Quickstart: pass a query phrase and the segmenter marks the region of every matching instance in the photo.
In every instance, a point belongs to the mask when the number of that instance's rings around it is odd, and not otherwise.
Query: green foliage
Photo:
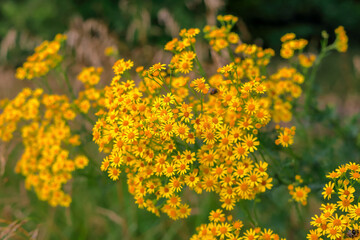
[[[348,31],[350,37],[354,42],[360,38],[360,34],[357,29],[360,24],[360,6],[359,2],[350,0],[340,1],[342,0],[321,0],[317,1],[307,0],[294,0],[290,1],[278,0],[273,1],[259,0],[253,1],[228,1],[225,8],[226,12],[239,16],[244,20],[248,27],[250,32],[254,38],[263,38],[266,43],[273,47],[279,47],[278,39],[284,34],[288,32],[293,32],[308,39],[315,36],[319,36],[319,32],[324,29],[330,32],[339,25],[343,25]]]

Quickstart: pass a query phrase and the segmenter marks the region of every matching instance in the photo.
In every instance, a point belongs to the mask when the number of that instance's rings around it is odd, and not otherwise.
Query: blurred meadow
[[[269,167],[275,182],[273,188],[251,201],[244,201],[241,208],[236,206],[232,214],[245,223],[250,215],[242,209],[252,209],[251,215],[256,216],[258,226],[272,229],[282,237],[289,239],[305,239],[313,215],[318,214],[322,199],[321,191],[327,182],[325,175],[337,167],[350,161],[360,163],[360,35],[360,2],[355,0],[294,0],[288,1],[242,0],[182,0],[178,1],[164,0],[135,1],[123,0],[75,0],[0,0],[0,99],[13,98],[25,87],[35,88],[34,82],[17,80],[15,76],[16,68],[20,67],[33,52],[35,47],[45,40],[52,40],[58,32],[67,34],[66,49],[66,63],[69,67],[69,79],[77,93],[83,88],[76,78],[83,67],[104,67],[100,82],[102,86],[109,85],[113,76],[112,67],[117,58],[104,55],[106,47],[116,46],[119,57],[133,60],[136,66],[149,66],[159,62],[168,63],[172,55],[162,49],[164,45],[179,34],[180,29],[196,27],[202,30],[205,25],[214,25],[218,14],[231,14],[240,18],[233,30],[239,33],[242,42],[253,43],[264,48],[273,48],[276,53],[269,67],[271,74],[285,64],[279,53],[281,46],[280,37],[290,32],[309,41],[308,51],[319,55],[321,34],[324,29],[330,36],[329,41],[333,42],[335,38],[333,31],[340,25],[344,26],[349,38],[349,47],[346,53],[332,53],[323,60],[315,79],[314,89],[319,107],[307,115],[300,115],[287,126],[296,126],[297,130],[293,144],[285,153],[279,152],[280,146],[273,148],[269,145],[267,155],[277,159],[288,159],[275,169]],[[98,152],[98,147],[92,140],[90,124],[85,124],[90,133],[82,139],[84,148],[75,148],[74,151],[83,151],[93,157],[87,168],[74,172],[71,182],[65,185],[64,189],[72,195],[71,207],[52,207],[46,202],[40,201],[34,192],[25,189],[24,177],[13,170],[24,149],[18,132],[10,143],[0,142],[0,239],[96,239],[153,240],[190,239],[196,227],[208,222],[209,212],[221,206],[215,193],[203,193],[199,195],[185,189],[184,197],[192,208],[191,217],[174,221],[164,214],[158,217],[144,209],[139,209],[127,188],[126,177],[122,174],[119,181],[113,183],[100,168],[104,154]],[[307,205],[299,207],[292,202],[286,186],[276,184],[276,174],[280,178],[294,179],[298,173],[311,190]],[[215,73],[217,68],[227,63],[222,59],[212,59],[206,45],[200,40],[197,44],[197,55],[204,64],[205,72]],[[50,87],[57,93],[67,94],[67,90],[56,83],[57,75],[51,72],[48,76]],[[260,133],[259,139],[269,137]]]

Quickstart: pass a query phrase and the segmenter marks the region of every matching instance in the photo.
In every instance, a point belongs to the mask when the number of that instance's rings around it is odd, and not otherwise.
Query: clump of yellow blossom
[[[24,151],[16,166],[16,172],[20,173],[26,177],[25,182],[26,189],[34,189],[39,198],[44,201],[48,201],[50,205],[55,206],[59,205],[64,206],[69,206],[72,198],[62,190],[62,186],[72,178],[72,172],[78,169],[83,168],[88,164],[88,160],[85,156],[79,155],[72,159],[69,148],[80,144],[79,136],[71,133],[69,122],[75,118],[76,114],[69,102],[66,96],[44,94],[42,89],[31,90],[26,87],[16,98],[6,104],[0,116],[0,138],[4,141],[8,141],[12,139],[14,131],[20,126],[21,135],[24,146]]]
[[[287,33],[281,37],[280,40],[282,43],[295,39],[296,35],[293,33]]]
[[[231,44],[236,44],[240,41],[239,35],[231,31],[232,28],[238,20],[238,18],[234,16],[230,15],[227,15],[223,16],[218,16],[217,18],[220,23],[221,23],[221,27],[220,28],[215,26],[205,26],[203,30],[205,34],[205,39],[209,40],[210,45],[215,51],[219,51],[223,49],[228,47]]]
[[[299,54],[298,57],[300,65],[304,67],[304,68],[308,68],[312,67],[314,62],[315,62],[316,58],[317,57],[313,54],[309,54],[307,55],[303,54]]]
[[[300,186],[303,182],[303,180],[300,175],[296,175],[295,178],[295,183],[288,185],[288,189],[293,201],[300,203],[305,206],[307,203],[308,194],[312,191],[311,190],[309,187],[305,186]]]
[[[266,72],[266,68],[275,52],[271,49],[263,49],[255,45],[241,43],[238,34],[230,31],[238,19],[230,15],[217,17],[222,27],[207,26],[202,30],[211,47],[217,52],[227,47],[232,60],[217,69],[217,74],[208,76],[202,67],[195,50],[196,37],[200,32],[198,28],[182,29],[178,37],[165,44],[164,50],[174,53],[169,63],[157,63],[147,68],[140,66],[135,70],[141,80],[136,85],[127,72],[135,65],[132,60],[119,59],[113,66],[114,76],[110,85],[102,89],[97,88],[103,68],[86,67],[78,76],[78,80],[84,83],[84,90],[80,92],[77,98],[72,93],[72,102],[65,96],[44,94],[42,90],[25,89],[14,100],[1,102],[3,111],[0,115],[0,138],[8,142],[21,121],[26,123],[20,127],[25,149],[16,169],[26,177],[26,187],[34,189],[40,199],[47,201],[53,206],[68,206],[72,198],[61,189],[71,178],[73,170],[85,168],[89,161],[85,155],[73,155],[69,147],[81,145],[80,136],[72,134],[69,122],[75,119],[78,113],[91,122],[88,114],[96,112],[98,118],[93,128],[93,139],[107,156],[102,161],[101,168],[111,180],[118,181],[121,173],[126,174],[128,188],[138,206],[158,215],[163,212],[173,219],[186,218],[191,214],[191,206],[181,197],[186,188],[198,194],[205,192],[215,192],[221,203],[221,208],[210,213],[210,224],[202,225],[192,239],[280,239],[270,230],[256,228],[241,232],[242,221],[233,221],[231,216],[225,217],[223,210],[231,211],[239,201],[251,200],[272,187],[272,179],[268,172],[268,164],[263,157],[259,162],[256,156],[263,156],[258,134],[270,121],[287,122],[292,118],[292,103],[303,93],[300,86],[304,81],[304,76],[294,68],[284,67],[271,75]],[[50,69],[56,67],[62,58],[58,53],[62,41],[67,38],[63,35],[58,35],[53,42],[44,42],[17,72],[19,79],[39,77],[46,75]],[[291,33],[281,37],[282,45],[281,56],[287,59],[292,57],[296,50],[302,51],[307,44],[305,39],[295,40],[295,34]],[[294,200],[305,205],[310,188],[297,186],[303,181],[297,177],[297,182],[288,187]],[[283,128],[276,143],[286,147],[292,144],[295,128]],[[340,27],[337,31],[336,47],[342,52],[347,46],[347,37]],[[316,59],[314,55],[299,54],[298,59],[303,69],[311,67]],[[116,55],[112,48],[106,48],[107,55]],[[326,189],[325,197],[330,198],[333,191]],[[229,44],[237,44],[234,54]]]
[[[327,202],[326,204],[322,204],[320,208],[320,214],[313,217],[310,223],[314,228],[309,233],[307,236],[308,239],[329,239],[333,240],[338,239],[359,239],[360,225],[359,227],[360,212],[359,193],[357,192],[360,186],[359,184],[360,176],[360,165],[356,163],[350,162],[348,164],[339,166],[335,171],[329,173],[326,177],[330,179],[323,189],[322,195]]]
[[[27,58],[27,61],[23,65],[23,66],[18,68],[16,72],[16,77],[22,80],[26,78],[30,80],[34,78],[45,76],[49,71],[50,69],[54,68],[61,62],[63,57],[58,53],[61,47],[61,45],[66,39],[66,35],[57,34],[54,40],[49,42],[50,41],[45,41],[35,48],[35,53]]]
[[[85,88],[84,90],[79,92],[78,97],[74,102],[81,113],[86,114],[88,113],[90,109],[97,109],[100,105],[101,107],[105,105],[104,100],[104,89],[96,88],[100,80],[100,76],[103,70],[102,68],[88,67],[83,69],[80,73],[77,78],[80,81],[84,84]]]
[[[287,33],[289,34],[285,34],[281,39],[282,43],[283,41],[282,46],[280,52],[281,57],[287,59],[291,58],[296,50],[301,50],[305,48],[305,47],[308,43],[308,41],[304,39],[295,39],[295,37],[296,37],[294,33]]]
[[[236,47],[235,51],[234,52],[248,57],[244,60],[247,60],[243,63],[250,67],[253,65],[264,66],[268,65],[270,61],[270,58],[275,55],[274,50],[269,48],[268,49],[264,49],[261,47],[257,46],[254,44],[248,44],[242,43]],[[241,71],[240,74],[242,73]]]
[[[245,230],[243,222],[239,220],[235,220],[232,215],[226,215],[221,208],[210,212],[209,217],[210,222],[207,224],[203,224],[196,228],[196,233],[189,240],[229,240],[242,239],[247,240],[258,239],[279,240],[280,238],[278,234],[274,233],[274,231],[270,229],[262,229],[258,227],[254,228],[250,228]],[[282,240],[286,240],[283,237]]]
[[[339,27],[335,29],[336,38],[335,42],[335,46],[338,51],[341,52],[346,52],[348,47],[348,38],[345,31],[343,26],[339,26]]]
[[[260,143],[257,136],[259,130],[271,120],[269,111],[259,97],[267,91],[263,82],[266,78],[260,74],[258,63],[249,64],[254,56],[250,53],[243,62],[238,58],[218,70],[219,74],[209,77],[201,77],[191,80],[187,75],[195,63],[200,68],[194,49],[195,36],[199,31],[195,29],[183,29],[180,34],[182,40],[172,40],[164,47],[174,54],[169,64],[156,63],[147,69],[142,67],[135,69],[142,80],[136,87],[134,80],[121,81],[124,72],[134,66],[132,61],[118,60],[113,67],[115,75],[109,87],[105,92],[105,107],[93,129],[93,138],[100,150],[109,152],[108,156],[103,160],[101,168],[113,180],[118,180],[122,172],[126,173],[129,190],[138,206],[156,214],[165,213],[173,219],[184,218],[190,215],[191,209],[187,203],[183,203],[182,196],[183,189],[189,189],[199,194],[205,191],[217,193],[224,209],[232,210],[237,202],[243,199],[254,199],[256,195],[272,188],[272,178],[267,174],[268,163],[264,161],[254,162],[253,156],[257,154]],[[262,58],[267,58],[272,54],[269,50]],[[187,68],[180,63],[187,61]],[[227,18],[223,21],[234,21]]]
[[[293,144],[294,141],[293,138],[295,134],[296,127],[294,126],[290,128],[284,127],[278,128],[279,135],[275,142],[277,146],[278,145],[280,144],[284,147],[288,147],[288,146]]]
[[[99,150],[108,153],[101,164],[101,170],[107,172],[109,178],[115,181],[119,179],[121,173],[126,173],[128,188],[138,206],[158,215],[163,212],[173,219],[185,218],[191,214],[191,207],[182,201],[182,192],[187,188],[199,194],[205,191],[218,193],[222,209],[232,210],[237,202],[243,199],[254,199],[256,195],[272,187],[272,178],[267,174],[268,163],[264,161],[254,162],[261,144],[257,136],[260,130],[271,121],[290,121],[292,117],[292,101],[300,96],[302,91],[300,86],[304,81],[304,76],[294,68],[284,67],[268,77],[264,71],[274,53],[271,49],[263,49],[254,45],[241,44],[237,46],[232,61],[218,69],[217,74],[210,76],[206,75],[197,57],[195,50],[196,35],[200,32],[198,28],[180,30],[180,39],[175,38],[166,44],[164,49],[174,54],[169,64],[157,63],[147,68],[141,66],[136,68],[136,72],[142,80],[137,84],[126,75],[126,81],[122,81],[124,73],[132,68],[134,64],[131,60],[120,59],[113,65],[114,75],[110,86],[105,89],[105,108],[98,112],[99,118],[93,128],[93,140],[99,145]],[[206,26],[203,31],[211,47],[218,51],[226,47],[231,43],[237,43],[238,38],[234,37],[229,40],[230,31],[237,18],[232,16],[220,16],[221,28]],[[306,39],[294,40],[295,36],[290,35],[283,38],[283,47],[293,50],[302,50],[307,44]],[[278,142],[284,146],[292,145],[295,128],[282,130]],[[308,191],[307,187],[295,190],[295,200],[305,204]],[[195,65],[201,75],[191,78],[189,73],[194,71]]]
[[[294,68],[283,67],[269,77],[264,83],[267,90],[267,96],[262,97],[262,101],[268,106],[274,122],[287,122],[291,121],[292,117],[292,101],[300,97],[302,92],[301,85],[304,81],[304,76],[300,73]]]
[[[71,149],[82,144],[78,134],[72,134],[71,128],[77,124],[71,123],[76,120],[77,114],[82,114],[82,120],[92,121],[88,114],[91,108],[93,113],[100,107],[105,106],[104,95],[105,90],[96,88],[99,81],[102,68],[89,67],[84,69],[78,76],[78,80],[84,84],[85,89],[79,92],[77,99],[71,89],[72,97],[70,101],[66,95],[45,94],[42,89],[33,90],[26,88],[12,100],[2,101],[0,117],[0,140],[7,142],[13,138],[16,130],[20,131],[24,147],[24,151],[16,166],[15,171],[25,176],[25,185],[27,189],[34,189],[40,200],[47,201],[53,206],[70,206],[71,196],[63,191],[63,187],[72,177],[72,173],[77,169],[84,169],[88,164],[89,160],[85,155],[73,153]],[[63,35],[57,35],[53,42],[45,42],[35,49],[35,54],[29,58],[22,68],[17,69],[18,73],[25,72],[24,78],[30,79],[46,75],[50,69],[56,66],[63,59],[58,53],[61,42],[67,38]],[[40,65],[46,67],[39,70]],[[116,68],[117,72],[122,70]]]
[[[100,76],[103,71],[103,68],[99,67],[98,68],[92,67],[87,67],[89,68],[84,68],[78,76],[78,80],[82,82],[85,86],[87,89],[89,85],[92,86],[98,84],[99,80],[100,80]]]
[[[194,63],[197,57],[194,51],[195,49],[194,45],[196,41],[195,37],[199,34],[200,30],[196,28],[192,28],[188,29],[182,29],[180,33],[181,38],[179,41],[176,37],[165,45],[164,49],[173,53],[174,55],[171,60],[170,64],[167,66],[171,69],[176,73],[184,74],[188,74],[189,72],[193,71]],[[155,64],[154,67],[150,72],[153,77],[157,77],[160,72],[156,70],[164,70],[163,68],[157,69]],[[148,81],[150,79],[145,77],[144,81]],[[153,85],[149,82],[148,83],[149,85]],[[165,65],[161,65],[162,67]]]
[[[208,101],[194,100],[190,103],[189,94],[179,95],[175,87],[174,93],[147,95],[148,83],[142,82],[145,88],[138,88],[133,81],[121,82],[116,82],[120,75],[115,75],[110,87],[106,92],[106,111],[94,126],[93,134],[94,140],[99,146],[100,151],[109,147],[110,155],[103,160],[102,170],[107,171],[110,178],[117,181],[122,170],[127,173],[129,190],[134,196],[137,204],[158,215],[160,210],[174,219],[187,217],[190,213],[189,205],[181,203],[181,193],[186,187],[198,193],[205,192],[218,192],[223,208],[230,210],[234,208],[235,203],[241,199],[253,199],[257,193],[263,192],[272,187],[271,180],[266,172],[268,164],[264,162],[255,163],[248,155],[256,151],[259,142],[256,136],[257,131],[253,131],[256,124],[265,125],[269,120],[267,115],[253,98],[244,99],[235,110],[228,111],[224,106],[236,98],[241,99],[241,92],[231,89],[231,85],[225,85],[219,88],[219,93]],[[142,75],[150,82],[154,82],[166,90],[169,77],[160,64],[143,71]],[[201,79],[194,86],[196,91],[208,92],[204,83],[205,79]],[[179,88],[192,88],[185,82],[175,85]],[[171,81],[184,80],[180,77],[172,77]],[[162,199],[166,200],[162,205],[156,204]],[[254,89],[260,84],[253,82]],[[199,84],[204,84],[205,91]],[[251,87],[248,91],[255,91]],[[236,113],[239,117],[232,115]],[[154,77],[154,72],[158,72]],[[167,179],[165,183],[162,179]]]

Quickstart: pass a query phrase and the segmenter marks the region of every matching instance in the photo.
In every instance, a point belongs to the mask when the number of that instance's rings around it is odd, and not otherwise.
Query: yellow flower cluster
[[[137,205],[157,215],[164,213],[173,219],[187,218],[192,210],[182,197],[183,191],[191,190],[198,194],[205,192],[214,192],[219,198],[222,209],[233,210],[237,202],[254,198],[272,187],[272,179],[268,173],[268,165],[262,153],[259,132],[272,120],[276,122],[289,122],[292,117],[292,104],[302,93],[301,86],[305,77],[294,68],[285,67],[270,76],[266,69],[275,51],[248,44],[239,44],[233,52],[229,45],[240,43],[239,35],[230,31],[238,19],[234,15],[218,16],[222,27],[208,26],[204,28],[205,37],[213,49],[217,51],[227,48],[232,60],[218,69],[216,74],[208,76],[202,67],[195,51],[196,36],[201,32],[196,28],[181,30],[179,39],[175,38],[166,44],[164,49],[174,54],[169,64],[157,63],[146,69],[142,66],[135,68],[140,80],[137,86],[128,71],[135,65],[132,60],[119,59],[113,66],[114,76],[110,85],[102,89],[97,88],[103,68],[84,68],[77,78],[85,85],[77,98],[68,84],[73,103],[65,96],[43,94],[42,90],[24,89],[13,101],[0,101],[0,106],[4,109],[0,115],[0,140],[9,141],[20,124],[25,150],[15,170],[24,175],[26,188],[33,188],[40,199],[48,202],[53,206],[68,206],[72,198],[63,191],[63,185],[71,179],[73,171],[83,168],[89,163],[85,155],[74,156],[68,148],[80,145],[80,135],[72,135],[69,123],[79,113],[91,123],[90,112],[100,117],[93,126],[93,140],[106,155],[100,167],[114,181],[119,180],[121,172],[126,174],[129,192],[133,195]],[[202,225],[192,239],[280,239],[270,230],[252,229],[242,232],[242,221],[232,221],[232,216],[225,217],[221,209],[210,212],[210,224]],[[58,35],[53,42],[45,42],[35,49],[35,53],[17,72],[17,77],[30,79],[43,76],[63,59],[58,53],[61,43],[67,38],[63,35]],[[303,39],[295,40],[295,34],[286,34],[282,39],[281,55],[285,58],[291,58],[296,50],[302,51],[308,42]],[[288,187],[294,201],[305,204],[310,191],[309,187],[300,187],[302,180],[298,176],[295,183]],[[287,147],[293,143],[295,127],[289,128],[278,128],[279,135],[275,143]],[[304,72],[313,65],[316,58],[312,55],[298,54],[298,60]],[[336,30],[337,35],[336,46],[343,51],[347,38],[342,28]],[[320,232],[328,234],[327,229],[332,227],[326,218],[326,230]],[[109,47],[106,54],[117,55]],[[351,187],[345,179],[339,183]]]
[[[331,202],[321,205],[320,209],[321,211],[320,215],[315,215],[310,223],[315,229],[311,230],[307,236],[308,239],[320,239],[325,238],[334,240],[337,239],[359,239],[360,225],[359,226],[360,212],[359,193],[355,191],[359,189],[360,173],[360,164],[350,162],[348,164],[339,166],[335,171],[329,173],[326,177],[330,179],[323,189],[322,196],[323,194],[325,200],[334,197]]]
[[[43,94],[42,89],[31,90],[26,88],[13,100],[8,102],[0,115],[0,138],[4,141],[9,141],[13,137],[13,133],[21,123],[21,132],[23,143],[25,148],[21,157],[16,166],[16,172],[23,174],[26,178],[25,185],[27,189],[33,188],[40,199],[44,201],[48,201],[52,206],[68,206],[71,201],[71,197],[62,190],[62,186],[71,179],[72,173],[75,169],[83,169],[88,163],[88,159],[80,154],[73,159],[69,159],[69,147],[80,145],[79,135],[72,135],[70,129],[68,122],[74,119],[76,115],[69,102],[66,96],[52,95]]]
[[[270,58],[275,55],[274,50],[269,48],[268,49],[264,49],[254,44],[247,44],[243,43],[243,44],[238,45],[235,50],[235,53],[241,54],[245,56],[246,56],[246,63],[250,68],[254,65],[262,66],[266,66],[270,63]]]
[[[246,230],[242,230],[244,225],[242,221],[233,219],[232,215],[228,215],[226,216],[222,209],[218,209],[214,211],[211,211],[209,217],[210,223],[206,224],[203,224],[196,229],[197,233],[192,236],[189,240],[252,240],[257,239],[276,240],[280,240],[279,234],[274,233],[272,229],[251,228]],[[283,237],[281,240],[285,240]]]
[[[290,194],[295,202],[298,202],[305,206],[307,203],[308,194],[312,191],[311,190],[309,187],[305,186],[300,186],[303,182],[303,181],[300,175],[296,175],[295,178],[295,183],[288,185],[288,189]]]
[[[84,113],[84,114],[88,113],[90,109],[96,109],[105,105],[104,98],[104,94],[105,90],[96,88],[96,87],[100,80],[100,76],[103,70],[102,68],[88,67],[89,68],[84,68],[78,76],[78,80],[84,84],[85,88],[83,91],[79,92],[78,98],[74,102],[78,108],[80,112]]]
[[[195,100],[191,103],[186,103],[188,95],[180,96],[169,93],[158,97],[151,95],[144,97],[145,92],[135,86],[133,81],[118,83],[117,80],[120,76],[116,74],[110,88],[106,92],[106,106],[108,110],[97,122],[93,132],[94,140],[99,146],[101,150],[108,146],[111,150],[110,155],[103,160],[102,170],[107,171],[111,179],[117,180],[121,171],[126,171],[128,179],[129,190],[135,196],[136,202],[140,207],[145,207],[150,211],[158,214],[159,209],[175,219],[189,216],[190,210],[186,204],[181,204],[180,193],[186,186],[198,193],[205,191],[214,191],[218,193],[225,209],[232,209],[237,201],[241,199],[253,199],[257,193],[262,192],[272,187],[271,180],[266,172],[268,163],[262,162],[254,164],[248,155],[255,151],[259,143],[256,137],[255,125],[259,128],[268,122],[269,118],[254,98],[232,101],[239,104],[230,111],[225,108],[236,96],[235,89],[229,84],[222,83],[217,94],[204,104],[204,112],[200,112],[200,100]],[[162,73],[155,77],[151,76],[153,66],[146,72],[146,76],[156,82],[167,83]],[[161,205],[157,204],[160,199],[166,199],[165,203]],[[203,80],[193,87],[199,88]],[[175,76],[171,81],[178,82]],[[253,82],[255,86],[261,84]],[[179,77],[182,82],[184,77]],[[123,68],[128,69],[124,64]]]
[[[193,28],[189,29],[182,29],[180,33],[179,34],[181,38],[181,40],[177,39],[179,38],[174,38],[173,40],[169,42],[165,45],[164,50],[173,52],[174,53],[182,52],[185,49],[189,47],[196,42],[195,36],[199,34],[200,32],[201,31],[197,28]]]
[[[121,172],[126,172],[129,191],[133,194],[137,204],[156,214],[164,212],[174,219],[187,217],[190,213],[190,207],[182,202],[181,193],[187,187],[197,193],[205,192],[217,192],[224,209],[230,210],[234,208],[235,203],[242,199],[253,199],[256,195],[272,187],[272,180],[267,173],[268,163],[260,161],[255,163],[251,157],[255,158],[260,143],[257,137],[259,130],[271,120],[268,108],[260,97],[266,90],[257,62],[252,59],[254,51],[243,61],[239,58],[218,70],[219,73],[208,78],[202,77],[191,80],[177,63],[183,58],[196,59],[193,40],[189,40],[190,45],[180,49],[177,45],[199,33],[194,29],[181,31],[182,41],[173,40],[164,48],[175,53],[169,65],[158,63],[145,70],[142,66],[136,69],[142,79],[137,88],[133,80],[119,81],[133,65],[132,61],[118,60],[113,67],[115,75],[110,86],[105,93],[105,104],[106,108],[93,128],[93,139],[99,146],[100,151],[105,150],[111,153],[103,160],[101,168],[113,180],[118,180]],[[262,58],[271,57],[271,51],[267,51]],[[262,52],[259,48],[255,52]]]
[[[348,38],[345,31],[343,26],[339,26],[335,31],[336,36],[335,45],[336,49],[340,52],[346,52],[348,47]]]
[[[7,142],[13,138],[13,134],[17,127],[18,122],[23,118],[30,120],[35,118],[38,114],[38,107],[39,103],[37,97],[42,94],[42,90],[38,90],[33,93],[30,89],[24,88],[16,97],[16,98],[11,101],[4,101],[1,107],[3,110],[1,115],[0,113],[0,140]]]
[[[273,121],[278,122],[289,122],[292,118],[292,100],[300,97],[302,92],[301,85],[304,81],[304,76],[294,68],[283,67],[263,81],[263,93],[266,89],[266,95],[261,96],[261,101],[264,106],[271,114]],[[245,59],[241,62],[240,68],[234,69],[233,74],[236,74],[240,79],[244,77],[252,78],[260,75],[260,70],[270,62],[270,58],[275,55],[273,49],[267,49],[263,50],[262,48],[255,45],[241,44],[235,49],[235,53],[240,53]],[[221,70],[225,73],[224,77],[229,77],[226,73],[232,71]],[[237,57],[234,62],[240,61]]]
[[[238,18],[234,16],[230,15],[227,15],[223,16],[218,16],[217,18],[220,23],[221,23],[221,27],[220,28],[215,26],[205,26],[203,30],[206,39],[209,40],[209,43],[215,51],[219,51],[223,49],[228,47],[231,44],[236,44],[238,43],[240,39],[238,34],[230,31],[232,28],[238,20]]]
[[[293,33],[287,33],[281,38],[282,46],[280,52],[280,54],[283,58],[287,59],[291,58],[296,50],[301,50],[305,48],[305,47],[308,43],[308,41],[304,39],[295,39],[296,35]]]
[[[99,67],[98,68],[92,67],[87,67],[89,68],[84,68],[78,76],[78,80],[82,82],[85,86],[85,88],[89,88],[99,83],[100,79],[100,76],[103,71],[103,68]]]
[[[45,76],[49,71],[51,69],[56,67],[62,60],[62,56],[58,54],[61,47],[62,42],[66,41],[66,35],[57,34],[54,40],[49,42],[50,41],[45,41],[35,48],[35,53],[27,58],[27,60],[22,67],[18,68],[16,72],[16,77],[22,80],[26,78],[30,80],[34,78]]]
[[[264,83],[266,87],[267,91],[267,96],[263,98],[267,104],[272,115],[273,121],[278,122],[287,122],[291,121],[292,117],[292,100],[301,97],[302,90],[300,85],[304,82],[304,76],[300,73],[294,68],[283,67],[269,77]]]
[[[164,49],[173,53],[174,55],[169,66],[170,69],[174,70],[175,73],[179,73],[186,74],[193,70],[194,63],[196,56],[194,49],[194,45],[196,41],[195,36],[199,34],[200,30],[196,28],[189,29],[182,29],[180,33],[181,41],[176,38],[169,42],[165,45]],[[150,70],[149,74],[153,77],[159,77],[157,76],[164,68],[165,64],[159,64],[154,65]],[[146,77],[147,71],[142,75],[146,78],[145,80],[150,86],[150,90],[161,87],[157,84],[151,84],[150,79]],[[151,94],[154,91],[150,91]]]
[[[285,127],[281,127],[277,125],[276,128],[277,130],[278,128],[279,135],[277,140],[276,138],[275,144],[277,145],[281,144],[284,147],[288,147],[288,146],[293,144],[294,141],[293,138],[295,134],[296,127],[294,126],[290,128]]]
[[[316,58],[317,57],[313,54],[306,54],[308,55],[303,54],[299,54],[298,57],[298,58],[300,65],[304,67],[304,68],[308,68],[312,67],[314,62],[315,62]]]

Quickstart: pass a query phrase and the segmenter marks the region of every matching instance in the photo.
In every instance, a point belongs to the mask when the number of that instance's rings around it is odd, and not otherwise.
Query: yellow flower
[[[332,193],[334,193],[334,183],[330,182],[328,183],[327,183],[323,189],[324,189],[324,192],[322,192],[322,195],[324,195],[324,199],[328,198],[329,200],[331,197]]]
[[[295,39],[296,35],[293,33],[289,33],[285,34],[284,36],[282,36],[280,40],[282,41],[280,42],[284,42]]]
[[[90,68],[85,68],[81,71],[77,77],[77,79],[85,84],[85,86],[90,85],[90,86],[95,85],[99,82],[101,73],[102,73],[103,69],[103,68],[98,67],[100,68],[88,67]]]
[[[298,57],[300,65],[306,68],[310,68],[312,66],[316,59],[316,56],[314,54],[310,54],[307,56],[304,54],[299,54]]]
[[[295,188],[291,195],[292,195],[292,198],[297,202],[299,202],[303,204],[304,205],[306,205],[307,201],[308,194],[310,191],[310,189],[309,188],[305,186],[306,187],[295,187]]]
[[[281,57],[286,58],[284,59],[288,59],[291,58],[294,54],[294,53],[293,49],[285,47],[281,49],[280,53]]]
[[[179,211],[178,209],[179,213],[178,214],[180,218],[187,218],[191,213],[191,208],[188,208],[190,207],[186,204],[183,204],[179,206]]]
[[[200,78],[193,80],[191,84],[192,87],[198,92],[202,92],[203,94],[207,94],[210,88],[210,86],[209,85],[205,83],[205,79],[203,78]]]
[[[350,206],[349,215],[350,218],[355,220],[356,222],[360,217],[360,203],[359,203],[355,205],[352,205]]]
[[[121,75],[126,71],[132,68],[133,64],[134,65],[132,61],[131,60],[125,61],[123,60],[125,59],[121,59],[117,61],[116,61],[113,67],[114,73],[118,75]]]
[[[348,38],[345,31],[343,26],[339,26],[339,27],[335,29],[336,38],[335,42],[335,46],[338,51],[341,52],[346,52],[348,47]]]
[[[218,225],[217,230],[218,228],[217,235],[218,236],[220,236],[220,238],[224,238],[226,236],[228,237],[230,232],[232,231],[232,228],[230,224],[228,223],[222,223]]]
[[[243,145],[246,150],[250,152],[254,152],[254,150],[257,150],[257,146],[260,144],[259,141],[256,140],[258,139],[251,134],[249,134],[245,136],[244,135],[243,140],[244,144]]]
[[[30,80],[34,78],[41,77],[45,76],[51,69],[56,67],[62,60],[62,56],[58,54],[62,43],[66,40],[66,35],[58,34],[52,42],[45,41],[35,48],[35,53],[27,58],[27,60],[22,67],[18,68],[16,72],[16,77],[21,80],[26,79]]]
[[[81,169],[82,169],[86,166],[87,166],[89,161],[87,157],[83,156],[77,156],[74,160],[76,168]]]
[[[338,206],[340,210],[347,212],[348,212],[349,208],[351,205],[351,204],[354,200],[354,198],[350,197],[341,196],[339,197],[340,201],[337,202],[337,206]]]

